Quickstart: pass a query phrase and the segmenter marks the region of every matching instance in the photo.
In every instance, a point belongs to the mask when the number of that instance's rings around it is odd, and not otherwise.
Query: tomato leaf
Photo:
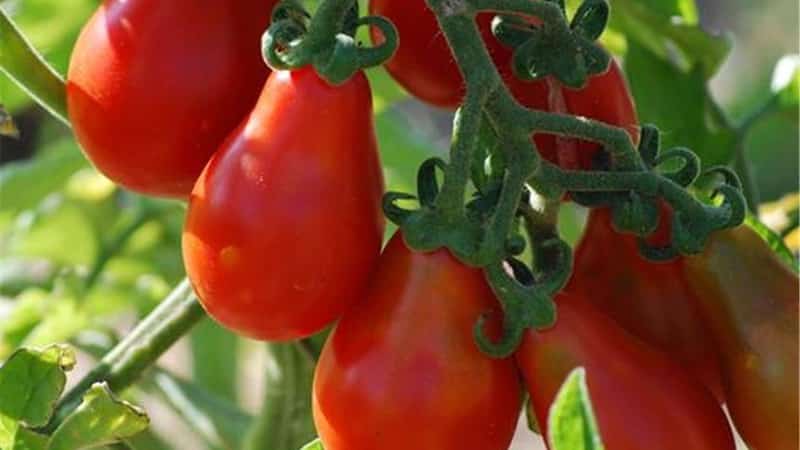
[[[610,28],[625,35],[629,42],[643,47],[664,61],[680,60],[680,65],[685,68],[696,66],[701,67],[703,76],[706,80],[712,77],[720,67],[732,48],[732,40],[728,35],[715,36],[708,33],[699,27],[697,11],[693,0],[664,1],[660,0],[614,0]]]
[[[75,356],[72,350],[64,346],[51,346],[42,350],[28,349],[21,349],[12,354],[0,369],[0,443],[0,449],[8,449],[25,448],[17,444],[39,440],[29,433],[24,433],[23,427],[37,427],[45,425],[50,419],[56,402],[63,392],[66,381],[66,372],[72,369],[75,363]]]
[[[80,169],[88,166],[87,161],[71,139],[63,139],[41,149],[42,155],[30,161],[10,163],[0,167],[0,212],[17,212],[35,207],[45,196],[61,188],[73,174]]]
[[[146,429],[150,421],[142,410],[126,402],[115,399],[106,385],[102,383],[97,383],[84,396],[83,401],[79,407],[67,417],[64,421],[54,432],[50,439],[48,450],[80,450],[94,448],[118,442],[122,439],[132,436]]]
[[[731,159],[735,148],[736,134],[718,114],[714,100],[710,97],[706,85],[707,81],[701,66],[696,65],[685,71],[656,55],[643,46],[631,44],[625,59],[625,71],[637,75],[629,80],[636,101],[641,123],[657,123],[662,133],[662,150],[678,146],[687,146],[700,157],[704,167],[728,163]]]
[[[64,80],[43,58],[31,45],[4,10],[0,9],[0,41],[4,42],[0,50],[0,69],[16,82],[35,100],[49,112],[69,127],[69,122],[67,118],[66,95]]]
[[[306,445],[299,450],[324,450],[324,447],[320,439],[317,439],[312,442]]]
[[[585,370],[577,367],[568,377],[562,386],[549,412],[549,434],[553,450],[602,450],[603,447],[592,408],[586,380]]]

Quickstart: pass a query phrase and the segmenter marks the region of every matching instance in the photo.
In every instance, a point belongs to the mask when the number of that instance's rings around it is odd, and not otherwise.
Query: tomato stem
[[[113,391],[119,393],[128,387],[168,349],[197,323],[206,316],[195,295],[188,280],[184,280],[166,297],[164,301],[131,331],[124,339],[102,358],[99,364],[73,387],[62,399],[56,408],[49,424],[42,429],[46,433],[52,432],[80,403],[86,391],[95,383],[106,382]]]

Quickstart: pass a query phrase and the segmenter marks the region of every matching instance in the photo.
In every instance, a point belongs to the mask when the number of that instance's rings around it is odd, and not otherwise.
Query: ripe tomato
[[[735,446],[726,417],[711,394],[669,358],[641,342],[618,326],[609,318],[593,309],[589,303],[575,296],[561,294],[557,299],[558,317],[554,327],[541,331],[527,331],[516,357],[528,387],[536,417],[546,435],[549,408],[570,371],[577,367],[584,367],[591,400],[605,448],[616,450],[670,450],[681,449],[704,450],[733,450]]]
[[[380,252],[384,223],[381,208],[383,183],[374,130],[370,87],[361,71],[340,87],[327,84],[310,67],[296,71],[272,73],[253,112],[212,158],[192,191],[183,238],[183,252],[187,272],[206,310],[221,323],[247,336],[267,340],[286,340],[313,334],[340,316],[348,305],[360,295]]]
[[[480,352],[473,338],[472,330],[481,313],[493,312],[487,331],[499,335],[499,307],[480,270],[464,266],[443,249],[432,253],[414,253],[406,247],[402,235],[397,233],[384,251],[365,298],[345,314],[325,345],[315,373],[313,405],[315,424],[327,450],[409,450],[461,449],[466,450],[506,450],[512,439],[519,412],[521,389],[512,359],[491,359]]]
[[[800,304],[798,289],[800,283],[796,274],[783,264],[754,231],[744,226],[714,234],[702,255],[686,258],[686,274],[703,307],[703,311],[720,346],[723,363],[723,379],[728,408],[734,423],[747,444],[753,449],[794,450],[800,447],[798,440],[798,363],[799,344],[798,308]]]
[[[278,0],[208,0],[200,3],[186,0],[105,0],[83,29],[72,54],[67,80],[68,112],[77,138],[87,156],[99,170],[114,181],[130,189],[147,194],[186,198],[207,161],[228,134],[252,108],[269,72],[261,59],[260,36],[268,25],[272,7]]]
[[[722,400],[719,360],[717,346],[703,317],[700,302],[685,279],[683,259],[665,263],[649,262],[640,255],[636,236],[618,234],[611,226],[611,215],[609,209],[596,209],[591,212],[583,238],[576,250],[573,274],[565,292],[580,294],[579,298],[592,303],[597,310],[609,316],[629,332],[674,358],[697,377]],[[662,220],[662,224],[668,225],[670,220]]]

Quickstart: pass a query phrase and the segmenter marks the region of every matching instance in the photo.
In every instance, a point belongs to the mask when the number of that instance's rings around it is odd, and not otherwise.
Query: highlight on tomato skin
[[[692,449],[705,450],[734,450],[735,445],[730,427],[724,413],[711,393],[680,366],[662,353],[651,348],[628,333],[586,301],[575,295],[561,294],[556,299],[558,318],[553,327],[539,331],[527,331],[520,347],[516,353],[516,360],[523,374],[537,420],[547,439],[547,424],[549,408],[565,379],[574,368],[583,367],[600,434],[606,448],[618,450],[639,450],[643,448],[657,450]]]
[[[326,342],[316,369],[313,393],[313,410],[316,427],[327,450],[407,449],[432,450],[455,448],[470,450],[507,450],[512,440],[520,409],[521,390],[517,371],[511,359],[492,359],[479,351],[473,337],[473,327],[481,314],[490,313],[486,332],[493,337],[500,337],[499,306],[480,269],[466,267],[443,249],[428,253],[413,252],[406,245],[402,234],[397,232],[384,250],[366,294],[344,315]]]
[[[384,223],[381,207],[383,180],[374,131],[371,90],[364,74],[359,72],[343,85],[334,87],[321,79],[311,67],[289,72],[275,72],[267,82],[255,109],[217,152],[200,177],[191,196],[183,236],[183,252],[186,269],[204,307],[213,318],[238,333],[261,340],[288,340],[309,336],[335,321],[363,291],[380,252]],[[313,123],[314,132],[298,133],[297,123]]]
[[[71,56],[66,87],[68,114],[76,136],[85,154],[100,171],[114,182],[134,191],[150,195],[186,199],[200,173],[215,150],[252,108],[269,73],[260,56],[260,35],[269,26],[271,8],[278,0],[210,0],[199,2],[184,0],[157,1],[151,0],[105,0],[84,27]]]

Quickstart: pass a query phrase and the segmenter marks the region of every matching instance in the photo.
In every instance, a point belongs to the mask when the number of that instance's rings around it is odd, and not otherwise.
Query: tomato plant
[[[72,54],[67,80],[67,100],[70,118],[78,140],[89,158],[106,176],[130,189],[152,195],[186,198],[200,172],[222,141],[252,108],[268,72],[257,53],[259,36],[268,25],[270,8],[277,2],[245,1],[235,6],[223,0],[210,1],[200,6],[179,0],[157,8],[153,2],[109,0],[103,3],[85,26]]]
[[[793,449],[798,447],[798,210],[797,186],[800,56],[777,53],[791,43],[752,24],[790,29],[786,7],[757,8],[740,1],[712,7],[704,1],[636,2],[597,0],[301,0],[166,2],[139,0],[0,0],[0,431],[0,450],[69,450],[81,448],[171,450],[538,449]],[[707,30],[708,25],[735,32],[738,57],[725,63],[733,41]],[[757,82],[777,60],[769,90]]]
[[[311,70],[273,73],[253,111],[216,154],[198,180],[191,195],[183,239],[184,259],[188,274],[207,312],[221,323],[244,334],[261,339],[294,339],[315,333],[337,318],[361,293],[380,250],[384,224],[380,208],[383,185],[372,122],[370,89],[364,74],[358,74],[342,86],[330,87]],[[316,116],[314,133],[298,134],[295,125],[306,117]],[[321,227],[331,232],[335,239],[313,232]],[[341,117],[348,117],[346,125],[340,122]]]

